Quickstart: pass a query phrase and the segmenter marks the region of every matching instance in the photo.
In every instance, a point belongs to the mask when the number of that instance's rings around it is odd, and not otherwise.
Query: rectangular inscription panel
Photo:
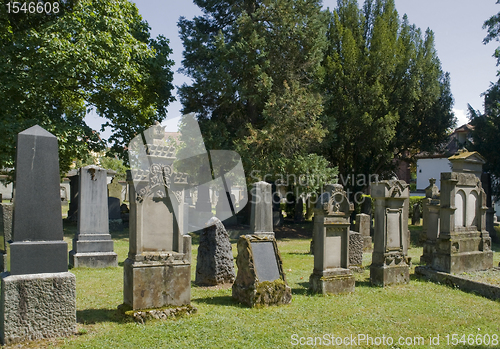
[[[253,257],[254,262],[257,275],[259,282],[266,281],[272,281],[280,279],[280,274],[277,260],[274,248],[273,241],[265,241],[263,242],[251,242]]]
[[[342,231],[337,229],[327,228],[325,240],[325,268],[339,268],[343,267],[342,264]]]
[[[387,223],[387,250],[398,250],[402,248],[401,235],[401,231],[402,227],[401,226],[402,210],[398,209],[396,210],[392,209],[386,209]]]

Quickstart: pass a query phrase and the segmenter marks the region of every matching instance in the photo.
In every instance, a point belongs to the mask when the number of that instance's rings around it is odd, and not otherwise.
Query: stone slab
[[[13,203],[0,203],[0,250],[5,252],[7,247],[7,242],[12,239],[12,230],[13,208]]]
[[[323,271],[314,270],[309,279],[309,287],[312,292],[326,295],[327,294],[340,294],[353,293],[355,290],[355,278],[350,269],[336,268]]]
[[[405,264],[403,265],[377,266],[370,266],[370,281],[372,285],[384,287],[387,286],[399,284],[408,284],[410,279],[409,274],[409,265]]]
[[[269,235],[274,235],[273,230],[273,221],[272,198],[272,185],[262,181],[254,184],[251,193],[251,210],[250,229],[253,234],[258,235],[262,234]]]
[[[108,197],[107,201],[108,209],[108,216],[109,220],[114,220],[121,219],[120,203],[120,199],[115,197]]]
[[[363,255],[364,241],[363,237],[360,233],[349,231],[349,266],[362,267]]]
[[[456,273],[489,269],[493,267],[493,251],[476,251],[472,252],[467,252],[451,254],[435,253],[432,256],[432,263],[431,261],[432,268],[438,271],[449,273]]]
[[[274,249],[273,241],[265,241],[263,242],[251,242],[252,249],[253,253],[253,259],[257,275],[259,282],[266,281],[273,281],[280,278],[280,273],[276,257],[276,253]]]
[[[124,303],[134,309],[143,309],[160,308],[168,306],[178,306],[190,304],[190,300],[191,268],[190,264],[156,263],[138,263],[127,259],[124,264]]]
[[[76,332],[76,277],[71,273],[66,272],[62,273],[53,273],[30,275],[9,275],[3,272],[1,283],[0,334],[2,344],[10,344],[22,341],[71,335]]]
[[[18,134],[16,154],[16,174],[15,211],[13,225],[13,241],[42,241],[63,240],[63,232],[60,193],[60,181],[57,137],[37,125]]]
[[[76,253],[81,253],[104,252],[113,252],[113,247],[114,243],[113,240],[89,240],[77,241],[75,238],[73,241],[73,251]]]
[[[73,267],[86,267],[95,268],[118,267],[117,254],[113,252],[106,252],[84,253],[77,253],[74,251],[70,251],[69,256],[69,264]]]
[[[68,252],[67,243],[63,241],[35,241],[33,242],[14,242],[10,244],[10,271],[11,275],[50,273],[59,273],[68,271]]]

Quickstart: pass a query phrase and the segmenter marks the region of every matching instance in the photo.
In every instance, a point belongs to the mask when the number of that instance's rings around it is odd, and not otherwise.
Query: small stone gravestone
[[[7,271],[7,246],[8,242],[12,239],[12,229],[13,207],[13,203],[0,203],[0,252],[1,253],[0,260],[0,271]]]
[[[269,305],[279,305],[291,303],[291,288],[287,285],[282,265],[282,261],[274,237],[250,235],[241,235],[238,241],[238,254],[236,262],[238,267],[238,271],[237,276],[232,288],[232,298],[251,307]]]
[[[252,233],[256,235],[274,237],[273,227],[272,194],[272,185],[261,180],[260,182],[254,183],[251,192],[251,212],[250,229]]]
[[[349,240],[350,214],[354,209],[353,204],[348,201],[347,194],[343,189],[342,185],[336,184],[326,186],[326,192],[321,195],[316,206],[314,214],[314,268],[309,280],[309,287],[314,293],[329,294],[350,293],[355,291],[355,278],[352,272],[349,268]]]
[[[196,277],[195,282],[197,285],[210,286],[227,283],[233,283],[235,278],[234,263],[231,245],[228,234],[222,222],[218,218],[214,217],[207,222],[207,227],[202,230],[200,237],[196,269]]]
[[[371,224],[370,220],[371,216],[367,214],[361,213],[356,215],[355,227],[354,230],[359,233],[362,237],[363,241],[363,252],[373,252],[372,241],[372,237],[370,236]]]
[[[113,252],[113,241],[109,232],[108,211],[106,181],[106,170],[97,166],[92,165],[81,168],[79,171],[80,184],[79,193],[78,225],[76,234],[73,240],[73,250],[69,252],[70,260],[70,264],[75,267],[92,267],[96,268],[111,267],[117,267],[117,254]]]
[[[349,231],[349,268],[354,271],[362,271],[363,251],[363,238],[360,233],[353,231]]]
[[[61,210],[59,166],[57,138],[37,125],[18,134],[16,152],[16,187],[12,242],[10,246],[10,273],[2,273],[1,278],[0,336],[3,345],[21,341],[69,335],[76,332],[76,280],[74,275],[68,272],[67,245],[63,240],[62,214]]]

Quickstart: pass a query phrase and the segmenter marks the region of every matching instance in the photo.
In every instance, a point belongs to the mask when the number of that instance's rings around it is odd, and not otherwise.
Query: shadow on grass
[[[246,306],[236,301],[232,298],[232,296],[227,295],[225,296],[221,296],[209,297],[192,299],[192,302],[197,303],[202,303],[212,305],[217,305],[230,306],[240,308],[245,308]]]
[[[301,286],[303,287],[297,288],[292,288],[292,296],[295,295],[307,295],[307,296],[315,294],[309,289],[309,282],[299,282],[301,283],[296,283]]]
[[[117,309],[87,309],[83,310],[77,310],[77,322],[84,324],[93,324],[105,322],[125,322],[127,321],[122,313]]]

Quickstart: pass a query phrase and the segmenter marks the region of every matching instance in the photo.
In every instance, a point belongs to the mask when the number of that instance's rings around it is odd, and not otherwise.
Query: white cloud
[[[461,109],[457,109],[453,108],[453,111],[457,120],[457,127],[459,127],[469,122],[469,120],[467,116],[467,112],[465,110]]]

